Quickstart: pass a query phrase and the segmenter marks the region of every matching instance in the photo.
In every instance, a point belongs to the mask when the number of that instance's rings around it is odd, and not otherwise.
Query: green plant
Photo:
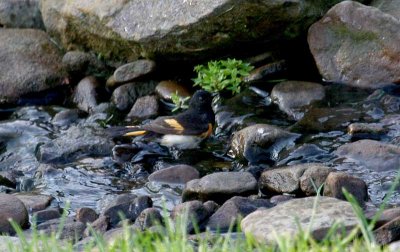
[[[194,86],[201,86],[205,90],[211,92],[218,92],[226,90],[230,90],[232,94],[236,94],[241,92],[241,84],[244,77],[248,76],[250,72],[254,67],[249,64],[250,63],[245,63],[241,60],[231,59],[225,60],[211,61],[204,65],[199,65],[195,66],[194,71],[198,74],[197,78],[193,79],[194,83]]]
[[[178,91],[175,92],[175,93],[171,95],[171,99],[175,106],[172,110],[172,112],[179,111],[177,110],[183,109],[187,109],[189,107],[188,104],[190,97],[184,97],[179,96]]]

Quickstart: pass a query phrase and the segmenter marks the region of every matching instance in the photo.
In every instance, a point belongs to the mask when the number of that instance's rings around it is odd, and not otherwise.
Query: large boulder
[[[7,233],[14,234],[15,232],[9,221],[11,219],[18,225],[23,228],[28,226],[29,220],[28,214],[27,210],[24,205],[19,199],[14,196],[6,194],[1,193],[0,196],[0,233]]]
[[[31,28],[44,29],[44,26],[40,10],[39,5],[40,0],[23,0],[15,1],[9,0],[0,1],[0,27],[15,28]]]
[[[65,76],[62,65],[62,56],[61,52],[51,40],[45,32],[40,30],[26,29],[0,29],[0,103],[9,103],[16,102],[20,96],[30,93],[42,91],[56,86],[62,84],[62,81]]]
[[[373,6],[381,10],[382,11],[392,15],[398,19],[400,19],[400,6],[398,0],[374,0],[371,2],[371,6]]]
[[[327,13],[322,19],[310,27],[308,37],[310,48],[320,72],[326,80],[345,83],[354,86],[365,88],[378,88],[391,83],[400,82],[400,20],[373,7],[369,7],[353,1],[345,1],[336,5],[331,9]]]
[[[58,39],[67,48],[86,48],[91,49],[107,57],[113,57],[127,59],[136,59],[141,56],[148,57],[181,58],[192,59],[206,56],[211,57],[210,53],[224,53],[227,49],[240,46],[241,52],[254,48],[254,43],[265,43],[269,41],[278,45],[283,43],[275,43],[297,38],[328,9],[340,0],[327,1],[323,0],[313,1],[302,0],[294,1],[246,1],[224,0],[205,1],[197,0],[120,0],[108,1],[76,0],[41,0],[41,9],[47,31]]]

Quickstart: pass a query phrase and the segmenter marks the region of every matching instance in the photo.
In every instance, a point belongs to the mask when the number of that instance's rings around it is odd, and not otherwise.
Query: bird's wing
[[[194,115],[183,115],[175,117],[160,117],[148,124],[141,126],[141,129],[161,134],[189,135],[201,135],[206,133],[211,129],[212,131],[212,124],[211,126],[207,123],[200,120]]]

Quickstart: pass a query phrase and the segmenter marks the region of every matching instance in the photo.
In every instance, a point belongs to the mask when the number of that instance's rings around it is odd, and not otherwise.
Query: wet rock
[[[280,110],[284,112],[291,118],[295,120],[301,119],[304,115],[304,107],[310,104],[315,101],[322,100],[325,98],[325,90],[323,86],[317,83],[310,82],[296,81],[286,81],[278,84],[274,86],[271,93],[271,97],[275,103],[279,106]]]
[[[389,130],[384,128],[383,124],[373,123],[353,123],[348,126],[347,130],[348,134],[352,135],[353,139],[356,138],[360,139],[361,138],[370,138],[379,139],[379,136],[384,134],[388,132],[388,131]]]
[[[258,210],[250,214],[242,220],[241,227],[244,233],[253,235],[260,242],[275,242],[275,234],[279,234],[279,236],[288,236],[293,237],[299,232],[300,228],[303,230],[310,230],[314,238],[318,240],[322,240],[331,226],[338,221],[343,229],[349,232],[354,226],[358,225],[358,220],[351,207],[350,203],[333,198],[325,197],[318,198],[316,212],[313,212],[314,204],[316,197],[307,197],[309,198],[294,199],[271,208],[267,209]],[[338,230],[342,230],[340,227]]]
[[[243,171],[251,173],[256,179],[256,180],[260,180],[259,179],[262,173],[266,168],[263,166],[261,166],[253,165],[248,167]]]
[[[46,163],[67,163],[83,157],[94,156],[105,156],[111,154],[111,150],[114,144],[110,137],[109,138],[102,128],[82,127],[72,126],[65,131],[62,131],[58,137],[52,141],[40,146],[37,155],[38,161]]]
[[[189,181],[186,185],[184,190],[182,194],[182,198],[183,202],[191,200],[196,199],[203,201],[212,200],[218,203],[223,203],[228,199],[234,196],[247,196],[252,194],[257,193],[257,182],[253,176],[249,173],[245,172],[218,172],[207,175],[202,178]]]
[[[144,209],[135,221],[135,225],[139,227],[143,230],[145,230],[150,227],[155,225],[163,223],[163,218],[159,210],[155,208],[146,208],[148,209]]]
[[[345,158],[354,162],[359,166],[361,165],[372,171],[376,171],[380,172],[393,170],[394,171],[398,169],[400,164],[400,147],[398,146],[384,143],[373,140],[360,140],[355,142],[346,144],[339,147],[334,153],[341,159]]]
[[[81,51],[69,51],[62,57],[62,62],[66,70],[73,76],[87,76],[98,73],[105,70],[105,65],[97,58],[95,54]]]
[[[9,103],[16,102],[20,96],[49,89],[60,85],[65,75],[62,68],[61,61],[61,55],[59,50],[51,41],[45,32],[39,30],[25,29],[0,29],[0,58],[2,59],[0,62],[0,103]]]
[[[125,84],[115,89],[112,95],[111,99],[112,103],[116,106],[116,108],[122,111],[126,111],[131,108],[139,97],[143,96],[148,95],[153,92],[156,84],[157,83],[149,81],[150,82],[137,82]]]
[[[113,75],[114,76],[114,80],[118,83],[125,83],[130,82],[138,78],[146,75],[154,71],[156,66],[156,64],[154,61],[150,60],[142,59],[144,60],[139,60],[123,65],[116,69]]]
[[[386,224],[395,219],[399,217],[400,217],[400,207],[396,207],[394,208],[390,208],[383,211],[379,217],[376,223],[375,228],[379,227]],[[375,211],[366,212],[365,215],[368,220],[372,220],[375,216],[377,214],[377,210],[373,210]]]
[[[129,113],[128,112],[127,118],[131,118],[146,119],[157,116],[158,115],[159,107],[158,101],[156,97],[157,96],[144,96],[137,99]]]
[[[64,48],[83,48],[97,52],[107,58],[115,58],[133,60],[141,57],[177,60],[188,59],[196,61],[202,58],[226,54],[227,45],[235,45],[243,51],[250,50],[263,41],[268,37],[269,45],[280,46],[282,42],[295,39],[302,35],[312,23],[316,21],[328,8],[340,1],[320,2],[299,1],[293,2],[266,2],[262,4],[256,4],[247,1],[239,2],[228,0],[221,0],[210,2],[190,2],[177,0],[159,1],[150,4],[146,1],[128,1],[100,2],[94,5],[87,1],[59,1],[43,0],[40,6],[47,32],[61,41]]]
[[[310,108],[310,110],[305,114],[303,118],[293,125],[292,130],[300,132],[325,132],[339,130],[344,130],[350,123],[359,121],[362,115],[361,112],[351,108]]]
[[[216,230],[225,231],[231,228],[235,228],[238,223],[237,222],[242,218],[262,207],[267,208],[273,207],[273,204],[270,203],[269,200],[263,199],[251,199],[239,196],[235,196],[224,203],[207,221],[206,226],[212,230]]]
[[[203,204],[203,205],[206,209],[209,215],[210,216],[216,212],[220,206],[216,202],[212,201],[208,201]]]
[[[40,0],[28,0],[26,1],[2,1],[0,4],[0,27],[5,28],[29,28],[44,29],[44,26],[41,13],[39,7]]]
[[[400,25],[400,21],[392,16],[382,12],[377,8],[365,6],[356,2],[350,1],[345,1],[336,5],[331,9],[327,13],[322,19],[310,27],[308,37],[308,41],[310,48],[320,72],[324,79],[335,82],[346,83],[350,85],[366,88],[378,88],[384,86],[389,83],[399,82],[400,78],[400,70],[399,63],[400,47],[398,43],[400,39],[400,33],[398,29]],[[368,17],[367,21],[364,17]]]
[[[14,196],[21,200],[25,206],[29,211],[34,211],[32,212],[43,210],[49,206],[51,202],[54,198],[53,197],[49,195],[35,194],[26,193],[24,194],[15,194]]]
[[[248,82],[257,81],[264,79],[270,76],[273,76],[286,70],[287,65],[286,61],[282,60],[279,61],[273,62],[272,62],[252,70],[248,76],[244,77],[244,82]]]
[[[209,216],[209,213],[201,201],[195,200],[194,201],[190,201],[182,203],[174,207],[171,213],[171,218],[176,221],[182,221],[186,219],[187,217],[186,230],[189,233],[194,233],[192,232],[196,230],[194,229],[200,227],[201,223]]]
[[[91,223],[95,221],[98,217],[96,211],[90,208],[80,208],[76,210],[76,220],[86,224],[87,223]]]
[[[61,127],[65,126],[69,126],[69,125],[74,123],[78,121],[79,119],[79,110],[75,109],[67,109],[59,112],[53,117],[52,122],[53,124]]]
[[[29,224],[29,219],[27,210],[21,200],[14,196],[2,193],[0,193],[0,233],[5,233],[14,234],[15,232],[9,221],[11,219],[22,228],[26,228]]]
[[[276,195],[270,198],[270,203],[274,205],[276,205],[281,204],[287,201],[294,199],[294,197],[289,195]]]
[[[323,165],[314,163],[316,164],[307,164],[308,166],[304,173],[303,174],[300,178],[300,188],[303,193],[308,196],[312,196],[317,194],[316,188],[317,189],[318,189],[324,184],[327,177],[331,171],[331,169]]]
[[[15,172],[11,171],[0,171],[0,185],[6,186],[8,187],[15,188],[16,186],[17,181],[16,180],[17,177]]]
[[[195,168],[191,166],[187,165],[176,165],[160,170],[159,170],[151,174],[148,178],[149,181],[153,181],[158,182],[174,184],[184,184],[191,180],[200,178],[199,177],[199,171]]]
[[[346,199],[342,191],[344,187],[349,193],[353,195],[360,205],[364,205],[364,204],[368,199],[367,185],[363,180],[353,176],[347,174],[342,172],[331,172],[327,177],[325,182],[323,195],[325,196],[338,198],[336,199],[346,200]]]
[[[179,97],[183,98],[191,96],[190,92],[188,91],[186,87],[175,81],[162,81],[157,84],[157,85],[155,89],[156,94],[160,97],[165,100],[171,101],[171,97],[172,95],[177,93]]]
[[[92,113],[95,107],[98,105],[99,95],[100,84],[98,82],[95,77],[91,76],[87,77],[86,77],[79,82],[74,92],[73,97],[73,101],[77,106],[80,109],[88,113]]]
[[[397,1],[395,0],[374,0],[371,2],[371,6],[373,6],[381,10],[382,11],[391,15],[398,19],[400,19],[400,9]]]
[[[261,176],[259,182],[260,191],[267,195],[272,194],[280,194],[285,193],[294,194],[298,194],[300,190],[300,178],[308,167],[305,165],[295,165],[291,166],[269,170],[264,171]]]
[[[139,196],[133,200],[111,206],[105,209],[102,215],[109,217],[111,226],[116,226],[120,221],[121,220],[120,213],[122,213],[124,218],[129,219],[127,220],[135,221],[135,220],[144,209],[152,207],[152,201],[150,197],[146,196]]]
[[[264,124],[256,124],[245,128],[233,134],[233,136],[230,147],[230,153],[233,157],[241,159],[244,158],[251,163],[257,163],[263,161],[267,161],[276,160],[281,150],[293,143],[293,141],[300,136],[297,134],[291,133],[275,126]]]
[[[107,231],[110,226],[109,224],[110,218],[107,216],[101,216],[91,223],[89,225],[84,231],[83,235],[84,237],[88,237],[90,236],[95,232],[98,234],[103,234]]]
[[[386,224],[375,230],[374,231],[374,236],[377,243],[381,245],[386,245],[390,243],[399,239],[400,237],[400,217],[397,217]]]
[[[121,204],[127,203],[135,200],[138,196],[134,194],[126,193],[124,194],[118,195],[110,204],[109,206]]]
[[[33,216],[38,224],[52,219],[56,219],[61,217],[61,215],[59,209],[44,209],[46,210],[41,210],[34,213]]]

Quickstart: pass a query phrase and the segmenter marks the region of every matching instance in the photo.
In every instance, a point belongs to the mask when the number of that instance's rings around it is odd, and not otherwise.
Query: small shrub
[[[254,67],[249,64],[250,63],[245,63],[241,60],[231,59],[225,60],[211,61],[204,65],[197,65],[194,69],[198,74],[197,78],[193,79],[194,83],[194,86],[199,86],[205,90],[211,92],[219,92],[227,90],[231,90],[232,94],[236,94],[241,92],[241,84],[244,76],[248,76],[250,72]]]
[[[175,106],[172,110],[172,112],[174,112],[182,109],[186,109],[190,106],[188,106],[189,99],[190,101],[190,96],[186,97],[183,98],[178,95],[178,91],[175,91],[177,92],[171,95],[171,99]]]

